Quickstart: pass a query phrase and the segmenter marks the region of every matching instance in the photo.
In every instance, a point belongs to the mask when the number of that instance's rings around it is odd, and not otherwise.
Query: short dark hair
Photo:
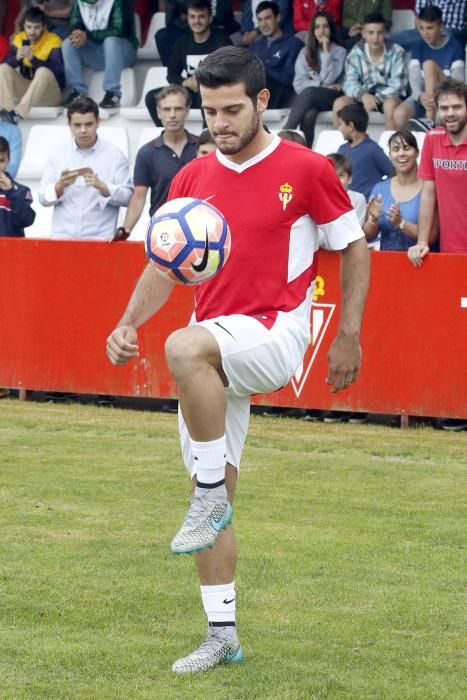
[[[363,25],[370,24],[384,24],[386,28],[386,21],[384,17],[381,13],[377,12],[371,12],[366,15],[363,20]]]
[[[266,87],[266,72],[262,61],[258,56],[248,49],[234,46],[224,46],[209,54],[200,64],[195,73],[195,77],[199,85],[210,88],[217,88],[222,86],[243,83],[245,87],[245,92],[255,104],[258,93]]]
[[[467,106],[467,85],[460,81],[449,78],[441,83],[438,88],[435,92],[435,99],[437,106],[439,103],[439,99],[440,95],[450,94],[454,94],[463,99]]]
[[[436,22],[443,23],[442,11],[438,6],[434,5],[427,5],[421,9],[417,17],[421,20],[428,22]]]
[[[0,135],[0,153],[2,154],[6,154],[9,160],[10,156],[10,148],[8,140],[4,137]]]
[[[155,94],[155,98],[156,106],[159,106],[161,101],[167,97],[173,94],[178,94],[183,96],[185,101],[185,105],[188,109],[191,105],[191,97],[189,91],[185,87],[181,85],[172,84],[163,88]]]
[[[210,0],[187,0],[185,4],[185,9],[195,9],[200,10],[207,9],[209,12],[209,14],[212,14],[212,5]]]
[[[300,144],[304,146],[307,146],[306,140],[303,134],[299,131],[295,129],[281,129],[277,135],[281,138],[288,141]]]
[[[349,158],[343,154],[335,153],[331,153],[326,156],[328,157],[332,162],[337,173],[341,172],[346,173],[350,178],[352,175],[352,164]]]
[[[412,132],[408,129],[402,129],[394,132],[388,140],[388,144],[389,150],[393,142],[398,139],[403,143],[413,148],[418,152],[419,148],[416,138]]]
[[[197,143],[197,148],[206,144],[215,144],[215,141],[209,130],[210,129],[204,129],[199,135]]]
[[[276,18],[280,13],[280,9],[277,3],[270,0],[262,0],[256,8],[255,12],[256,16],[261,12],[267,10],[271,10]]]
[[[353,123],[355,129],[360,132],[366,132],[369,120],[369,116],[362,104],[350,104],[340,109],[337,113],[337,117],[341,119],[345,124]]]
[[[93,99],[88,96],[81,95],[74,99],[70,104],[67,109],[67,118],[69,123],[74,113],[81,114],[93,113],[97,121],[99,118],[99,109],[97,103]]]
[[[23,26],[25,21],[27,21],[35,23],[39,23],[43,25],[47,25],[47,17],[45,13],[39,7],[33,6],[26,10],[23,16],[21,21]]]

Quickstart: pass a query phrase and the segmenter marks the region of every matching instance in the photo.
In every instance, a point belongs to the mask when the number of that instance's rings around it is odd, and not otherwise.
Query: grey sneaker
[[[172,671],[178,674],[183,674],[205,672],[221,664],[238,663],[242,662],[244,657],[242,649],[237,638],[233,639],[223,633],[222,628],[210,628],[208,635],[204,642],[193,652],[189,655],[178,660],[172,665]]]
[[[199,552],[213,546],[220,532],[232,522],[233,510],[231,504],[225,499],[209,500],[209,491],[206,497],[192,496],[191,504],[181,528],[172,540],[171,547],[172,552],[176,554]]]
[[[435,128],[435,123],[430,118],[426,117],[422,117],[418,118],[413,118],[409,119],[409,126],[412,131],[427,132]]]

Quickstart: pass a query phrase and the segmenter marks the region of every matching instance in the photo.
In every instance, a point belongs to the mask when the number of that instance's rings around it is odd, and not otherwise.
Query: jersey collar
[[[220,163],[226,167],[239,173],[241,173],[260,162],[270,155],[278,146],[280,144],[281,140],[275,133],[272,140],[268,146],[260,152],[248,160],[240,164],[235,163],[222,154],[217,148],[216,152],[216,156]]]

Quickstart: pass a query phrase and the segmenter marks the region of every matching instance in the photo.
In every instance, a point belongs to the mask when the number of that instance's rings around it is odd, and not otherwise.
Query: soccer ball
[[[160,207],[151,218],[146,235],[146,252],[149,259],[160,273],[176,283],[192,285],[207,281],[221,270],[229,257],[231,241],[230,230],[224,217],[215,207],[208,202],[193,198],[184,197],[169,201]]]

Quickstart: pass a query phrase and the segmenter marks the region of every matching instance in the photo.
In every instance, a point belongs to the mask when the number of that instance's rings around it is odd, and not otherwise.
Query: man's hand
[[[352,25],[349,30],[349,36],[352,37],[357,36],[355,35],[361,34],[362,30],[362,25],[359,23],[355,23],[357,24]]]
[[[104,182],[98,178],[97,174],[91,170],[83,175],[83,180],[84,178],[86,186],[91,186],[98,190],[104,197],[109,197],[110,193],[107,186],[105,182]]]
[[[373,95],[369,93],[364,93],[362,96],[362,103],[366,111],[368,112],[377,111],[379,104],[378,99]]]
[[[73,184],[76,180],[79,175],[76,170],[71,170],[65,169],[61,174],[55,185],[55,190],[58,197],[62,196],[66,188]]]
[[[182,85],[188,89],[194,92],[198,92],[199,90],[198,84],[194,75],[191,75],[182,81]]]
[[[419,100],[422,105],[426,111],[430,111],[436,108],[436,104],[434,96],[432,93],[422,92],[420,95]]]
[[[408,257],[414,266],[415,267],[421,267],[423,263],[424,258],[430,251],[429,246],[423,243],[417,244],[408,248]]]
[[[77,29],[74,29],[69,36],[70,42],[74,48],[81,48],[86,44],[87,40],[87,35],[85,31]]]
[[[332,393],[336,393],[349,387],[358,377],[361,365],[361,349],[358,335],[346,335],[340,332],[333,342],[328,353],[328,375],[325,383],[332,387]]]
[[[131,326],[122,326],[117,328],[108,336],[106,349],[107,355],[112,364],[119,366],[127,364],[132,359],[139,356],[139,348],[137,344],[137,332],[135,328]]]
[[[27,46],[22,46],[18,48],[16,55],[17,60],[20,61],[24,59],[25,58],[31,61],[33,60],[34,56],[33,52],[30,46],[26,45]]]
[[[241,36],[240,42],[242,46],[247,46],[251,44],[256,40],[258,36],[256,31],[254,30],[252,31],[244,32]]]

